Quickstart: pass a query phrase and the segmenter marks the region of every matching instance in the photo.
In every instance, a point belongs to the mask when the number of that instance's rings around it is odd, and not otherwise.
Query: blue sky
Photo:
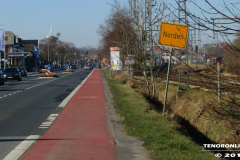
[[[1,6],[0,24],[1,24],[0,28],[6,31],[11,31],[16,34],[18,34],[20,38],[27,39],[42,39],[49,34],[51,24],[52,25],[53,35],[56,36],[57,32],[61,32],[60,40],[68,42],[73,42],[76,47],[83,47],[87,45],[90,45],[94,47],[98,47],[100,36],[97,32],[99,25],[104,23],[104,21],[111,12],[111,6],[107,3],[113,3],[113,0],[1,0]],[[204,9],[208,10],[209,6],[204,2],[206,0],[191,0],[198,3]],[[223,3],[223,0],[210,0],[214,5],[220,8]],[[197,7],[188,5],[187,7],[193,12],[197,14],[201,14],[197,10],[196,11]],[[175,0],[164,0],[168,3],[174,4],[174,6],[177,6]],[[126,4],[129,0],[118,0],[122,4]],[[237,0],[225,0],[225,2],[233,2]]]
[[[111,11],[111,6],[107,3],[112,3],[112,0],[1,0],[1,6],[0,24],[1,24],[0,28],[6,31],[11,31],[15,34],[18,34],[20,38],[27,39],[42,39],[49,34],[50,30],[50,26],[52,25],[53,35],[56,36],[57,32],[61,32],[60,40],[74,43],[76,47],[82,47],[88,45],[93,46],[97,48],[100,37],[97,32],[99,25],[103,23]]]

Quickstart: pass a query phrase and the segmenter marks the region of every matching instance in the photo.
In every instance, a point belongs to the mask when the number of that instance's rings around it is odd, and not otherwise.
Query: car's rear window
[[[6,68],[5,71],[8,72],[17,72],[17,68]]]

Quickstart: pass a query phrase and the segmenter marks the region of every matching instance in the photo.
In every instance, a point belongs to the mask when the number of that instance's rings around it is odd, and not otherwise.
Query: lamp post
[[[52,44],[57,44],[57,42],[52,42],[51,44],[49,39],[48,46],[48,65],[49,63],[49,54],[50,50],[49,45]]]

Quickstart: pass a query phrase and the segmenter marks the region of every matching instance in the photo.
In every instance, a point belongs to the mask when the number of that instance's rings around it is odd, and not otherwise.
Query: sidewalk
[[[104,87],[102,82],[101,71],[99,70],[94,70],[91,75],[83,85],[77,92],[69,102],[64,109],[57,119],[47,132],[28,150],[22,158],[22,160],[60,160],[83,159],[112,160],[117,160],[116,151],[114,139],[111,135],[107,118],[106,100],[104,91]]]
[[[30,75],[40,73],[38,72],[27,72],[27,75]]]

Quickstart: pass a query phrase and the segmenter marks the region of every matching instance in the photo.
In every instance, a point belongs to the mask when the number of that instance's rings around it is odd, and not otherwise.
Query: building
[[[20,66],[24,67],[29,71],[36,71],[36,65],[35,63],[37,59],[37,53],[39,57],[39,55],[38,40],[24,40],[21,38],[20,38],[12,32],[10,31],[5,31],[5,37],[4,35],[5,45],[5,66],[3,61],[2,61],[1,66],[1,68],[11,66]],[[4,51],[1,51],[1,59],[3,60],[4,58]]]
[[[13,32],[9,31],[5,31],[5,38],[4,36],[5,44],[5,63],[7,63],[7,65],[5,64],[7,66],[24,66],[25,64],[25,57],[28,56],[29,56],[29,52],[25,52],[24,49],[25,48],[23,44],[23,39],[19,38],[17,34],[16,36]],[[0,55],[3,56],[0,58],[4,58],[4,54]],[[4,65],[3,63],[1,67],[5,66]]]
[[[23,44],[25,48],[25,51],[30,53],[32,55],[31,57],[27,57],[26,59],[26,63],[25,68],[29,71],[33,71],[34,73],[37,69],[37,66],[39,58],[40,51],[39,50],[39,42],[36,38],[36,40],[23,40]]]

